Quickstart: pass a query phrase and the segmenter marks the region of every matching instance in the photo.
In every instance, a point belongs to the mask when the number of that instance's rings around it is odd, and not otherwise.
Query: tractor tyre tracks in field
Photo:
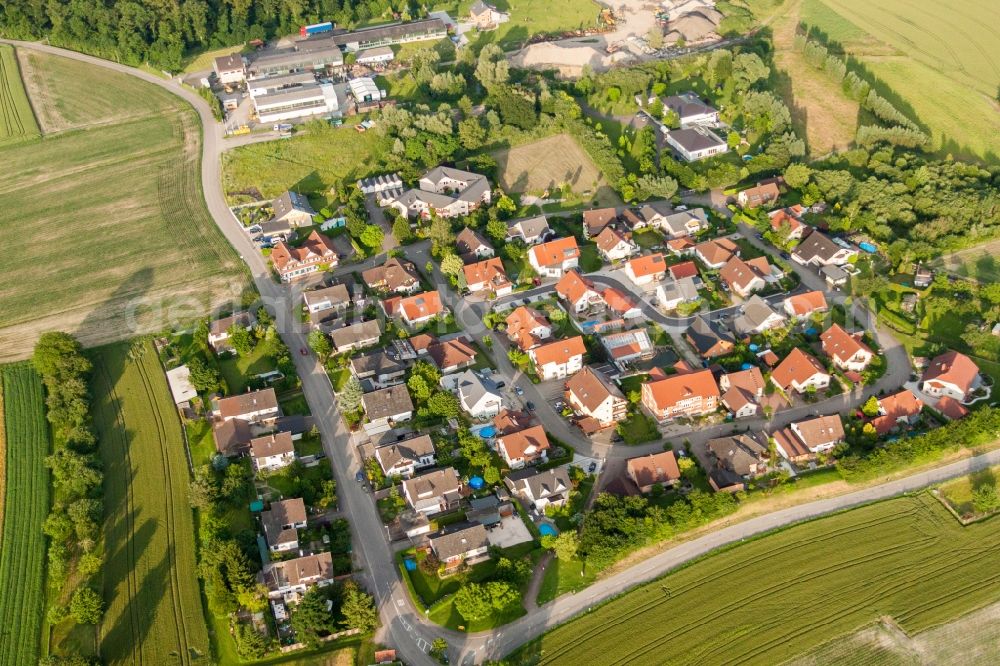
[[[145,392],[148,405],[156,423],[158,446],[161,459],[161,468],[164,472],[164,511],[166,526],[165,534],[167,541],[166,551],[170,570],[170,586],[171,606],[175,620],[175,630],[179,655],[182,664],[190,664],[190,657],[186,623],[180,601],[181,597],[177,572],[175,535],[176,529],[173,501],[173,484],[169,453],[167,449],[167,429],[150,381],[143,358],[150,351],[145,347],[136,355],[135,364]]]
[[[96,363],[95,367],[107,389],[115,420],[114,432],[105,433],[106,441],[116,441],[119,455],[124,464],[125,500],[126,504],[124,513],[126,534],[125,541],[125,551],[128,564],[128,571],[126,575],[126,582],[129,598],[127,604],[131,634],[134,639],[141,635],[141,620],[136,602],[139,587],[136,571],[137,559],[135,549],[135,512],[131,478],[133,467],[129,446],[124,434],[126,430],[121,407],[121,400],[105,364]],[[134,664],[141,666],[143,662],[141,644],[138,640],[133,640],[130,645]]]
[[[6,135],[10,137],[22,136],[25,132],[24,126],[19,114],[9,78],[17,73],[7,71],[6,59],[0,55],[0,115],[3,119]]]

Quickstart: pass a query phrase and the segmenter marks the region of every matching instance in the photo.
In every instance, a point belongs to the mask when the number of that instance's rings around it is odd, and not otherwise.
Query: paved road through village
[[[235,142],[223,138],[220,125],[216,123],[207,104],[193,92],[175,82],[133,68],[48,45],[0,40],[18,46],[78,60],[134,76],[166,89],[189,102],[199,114],[203,128],[202,184],[207,207],[221,230],[245,262],[266,305],[274,312],[283,339],[291,350],[310,410],[317,419],[326,451],[337,479],[341,508],[350,519],[357,565],[369,590],[375,595],[383,623],[380,640],[395,647],[408,664],[435,664],[426,653],[432,640],[441,635],[451,643],[451,663],[476,663],[500,657],[552,627],[633,586],[718,547],[809,518],[918,489],[930,484],[1000,463],[1000,451],[995,451],[925,472],[844,495],[819,500],[730,525],[660,553],[575,595],[565,595],[494,631],[467,635],[434,625],[415,608],[403,584],[384,528],[372,500],[353,477],[360,467],[350,436],[339,417],[335,396],[326,373],[314,356],[297,353],[308,345],[295,313],[299,291],[273,281],[267,264],[227,206],[220,179],[221,154],[230,147],[270,137],[243,137]],[[574,430],[553,410],[531,382],[519,381],[534,401],[547,430],[576,447],[581,453],[620,458],[660,449],[660,445],[626,448],[597,445]],[[880,329],[877,334],[889,360],[889,371],[880,383],[865,391],[865,395],[900,385],[909,371],[904,350]],[[469,306],[444,285],[436,273],[447,304],[453,309],[467,332],[479,338],[486,332],[481,312]],[[771,423],[776,425],[818,410],[831,411],[858,404],[865,396],[851,394],[780,412]],[[513,381],[521,379],[498,344],[491,356],[500,372]],[[407,255],[422,268],[429,257],[427,243],[407,247]],[[691,439],[718,436],[709,429],[685,435]],[[765,425],[762,421],[749,423],[755,427]],[[803,279],[811,286],[815,276]]]

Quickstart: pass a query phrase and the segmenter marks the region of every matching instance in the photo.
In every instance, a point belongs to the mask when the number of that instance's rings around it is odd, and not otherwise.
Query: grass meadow
[[[995,562],[1000,540],[1000,523],[988,520],[963,527],[927,492],[873,504],[799,525],[715,553],[630,592],[550,632],[515,653],[513,663],[606,665],[613,664],[778,664],[887,616],[910,635],[930,629],[994,602],[1000,594],[1000,577]]]
[[[44,414],[44,400],[41,379],[27,362],[1,367],[2,395],[0,401],[0,445],[4,445],[3,456],[3,489],[5,496],[0,545],[0,666],[33,666],[38,663],[44,605],[44,574],[45,538],[42,532],[42,525],[48,510],[48,475],[44,462],[48,449],[48,427]]]
[[[39,137],[39,129],[21,79],[20,70],[14,49],[8,45],[0,45],[0,145],[24,141]]]
[[[105,473],[105,544],[104,594],[107,610],[100,631],[100,653],[105,664],[162,663],[164,655],[173,655],[172,664],[207,664],[210,658],[208,632],[200,595],[196,567],[193,515],[187,497],[189,474],[180,422],[151,341],[106,346],[94,354],[93,411]]]
[[[595,27],[601,7],[592,0],[498,0],[494,5],[498,10],[510,13],[510,20],[492,31],[478,32],[474,31],[466,34],[473,46],[478,48],[488,43],[496,43],[506,50],[518,48],[531,36],[542,33],[555,33]],[[452,1],[435,3],[434,9],[444,10],[457,20],[468,15],[473,0]]]
[[[170,320],[187,321],[229,300],[248,284],[244,267],[204,208],[200,177],[200,130],[194,112],[167,92],[131,77],[55,56],[31,53],[23,59],[28,90],[42,109],[41,122],[46,135],[41,141],[0,148],[0,161],[4,166],[0,195],[5,213],[0,220],[0,235],[18,246],[0,265],[0,310],[5,314],[0,329],[0,361],[26,357],[40,331],[57,329],[72,332],[88,347],[163,328]]]
[[[1000,117],[996,100],[1000,83],[1000,51],[996,47],[1000,34],[1000,7],[995,3],[960,0],[944,3],[927,0],[803,0],[800,17],[804,24],[817,29],[858,61],[913,110],[913,115],[929,129],[937,148],[958,155],[1000,159]]]

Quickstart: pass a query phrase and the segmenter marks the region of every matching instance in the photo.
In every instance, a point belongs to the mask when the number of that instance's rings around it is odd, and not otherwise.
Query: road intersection
[[[576,594],[564,595],[491,632],[461,633],[432,624],[414,605],[403,582],[378,512],[370,497],[354,479],[361,466],[348,431],[338,413],[336,396],[325,370],[313,355],[292,354],[305,396],[321,432],[324,447],[337,481],[341,508],[351,525],[356,563],[362,570],[359,574],[375,597],[383,624],[378,639],[396,648],[400,657],[408,664],[436,664],[427,653],[434,638],[443,637],[449,640],[451,663],[472,664],[499,658],[555,626],[639,584],[721,546],[797,522],[907,492],[1000,463],[1000,450],[854,492],[814,501],[733,524],[724,524],[710,533],[675,546],[603,580]],[[228,207],[221,184],[221,155],[237,143],[225,139],[207,104],[196,93],[172,80],[119,64],[43,44],[0,40],[21,47],[57,55],[131,75],[170,91],[189,102],[200,116],[203,132],[202,183],[206,204],[217,225],[245,262],[265,304],[273,312],[283,341],[294,351],[307,348],[306,336],[296,314],[300,291],[275,282],[267,264]],[[759,419],[740,423],[756,428],[780,426],[810,413],[844,412],[872,394],[900,386],[910,372],[905,350],[858,305],[852,306],[855,313],[876,335],[890,366],[885,376],[869,388],[778,412],[770,421]],[[621,459],[663,448],[660,444],[634,447],[599,445],[575,430],[552,408],[542,394],[511,365],[501,345],[494,345],[490,356],[501,374],[524,388],[527,399],[532,399],[547,430],[585,455]],[[451,290],[435,265],[434,280],[463,330],[479,339],[489,333],[482,320],[483,310],[470,305]],[[422,268],[430,258],[427,242],[407,246],[405,254]],[[731,423],[684,434],[692,442],[731,432]],[[670,320],[646,303],[643,311],[654,321],[676,328],[687,325],[680,319]],[[826,290],[815,274],[802,269],[804,284]],[[628,286],[602,274],[594,279],[620,288]],[[243,137],[239,143],[268,139],[272,137]],[[751,243],[770,251],[744,231]]]

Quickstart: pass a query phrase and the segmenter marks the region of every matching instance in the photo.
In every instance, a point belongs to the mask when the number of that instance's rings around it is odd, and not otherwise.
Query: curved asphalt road
[[[479,663],[486,659],[496,659],[588,608],[718,547],[789,524],[907,492],[1000,463],[1000,451],[995,451],[919,474],[841,496],[816,501],[726,526],[703,537],[678,545],[616,575],[602,580],[578,594],[563,596],[494,631],[469,634],[448,630],[432,623],[415,609],[403,584],[374,504],[353,478],[360,466],[336,408],[336,399],[327,375],[314,357],[295,353],[308,345],[294,314],[300,291],[274,282],[265,260],[254,247],[227,206],[221,186],[220,158],[226,148],[267,138],[248,137],[232,142],[226,141],[207,104],[194,93],[172,81],[133,68],[43,44],[1,40],[15,46],[66,57],[134,76],[166,89],[189,102],[201,117],[203,132],[202,182],[207,207],[221,230],[246,263],[265,302],[274,312],[281,336],[292,351],[309,407],[315,416],[338,483],[338,492],[344,511],[349,514],[356,555],[380,609],[383,626],[381,639],[394,646],[408,664],[435,664],[426,653],[432,639],[442,635],[450,642],[452,663]],[[580,445],[591,441],[569,430],[569,426],[539,398],[540,414],[548,429]],[[473,309],[460,306],[452,294],[452,303],[469,331],[480,336],[486,329]],[[493,354],[502,372],[513,371],[500,351]],[[888,340],[879,335],[887,354],[891,355]],[[622,452],[622,456],[641,452],[635,447]],[[807,407],[812,410],[824,407],[826,401]]]

